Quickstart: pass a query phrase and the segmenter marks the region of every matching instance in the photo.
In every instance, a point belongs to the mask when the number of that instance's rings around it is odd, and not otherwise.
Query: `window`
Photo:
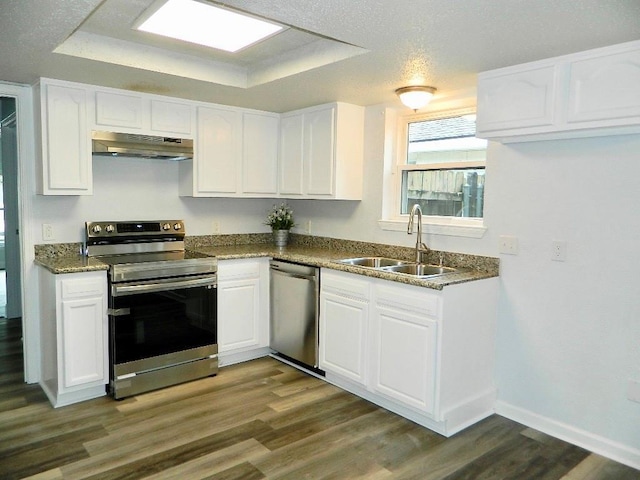
[[[483,216],[485,176],[486,141],[475,137],[475,116],[466,112],[443,117],[408,117],[404,118],[403,139],[404,147],[398,167],[399,193],[399,214],[407,214],[415,203],[420,205],[424,215],[443,217],[456,217],[480,220]]]

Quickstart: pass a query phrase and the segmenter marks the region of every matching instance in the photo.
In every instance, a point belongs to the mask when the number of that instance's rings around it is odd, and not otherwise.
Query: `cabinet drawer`
[[[61,286],[62,299],[80,298],[90,296],[99,295],[103,293],[106,279],[102,278],[94,278],[90,279],[62,279]]]
[[[389,307],[396,310],[400,310],[413,313],[420,315],[425,315],[436,319],[440,317],[440,295],[433,293],[426,288],[403,285],[395,285],[391,282],[387,281],[377,281],[375,287],[375,296],[376,304],[381,307]]]
[[[260,261],[251,259],[253,260],[236,260],[218,261],[218,280],[221,281],[233,280],[245,278],[259,278],[260,274]]]
[[[357,300],[363,300],[368,301],[370,296],[369,281],[360,279],[361,277],[357,275],[348,273],[321,269],[321,292],[327,292],[347,298],[351,298]]]

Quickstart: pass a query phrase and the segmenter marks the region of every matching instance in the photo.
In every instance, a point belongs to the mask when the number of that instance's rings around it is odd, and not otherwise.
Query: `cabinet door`
[[[187,104],[155,100],[151,100],[151,130],[155,132],[180,135],[192,135],[192,106]]]
[[[554,122],[555,105],[557,92],[558,70],[554,65],[512,72],[479,76],[478,89],[477,124],[478,136],[482,137],[483,132],[531,127],[552,126]]]
[[[218,285],[218,330],[219,352],[225,352],[236,349],[261,346],[260,331],[260,324],[259,281],[256,277],[232,281],[220,281]]]
[[[367,342],[369,306],[368,302],[322,291],[320,309],[320,336],[319,340],[320,350],[319,366],[323,370],[337,374],[362,385],[366,385],[367,377]]]
[[[222,193],[233,194],[238,193],[241,141],[241,115],[238,111],[200,107],[197,112],[197,137],[194,164],[194,171],[197,194],[213,194]]]
[[[303,114],[285,116],[281,119],[280,130],[279,173],[279,193],[285,195],[301,195],[304,193],[303,186],[303,158],[304,154],[303,145],[303,122],[304,118]]]
[[[62,86],[44,84],[43,89],[43,159],[43,184],[42,193],[46,195],[92,195],[92,178],[90,140],[90,133],[87,120],[87,93],[84,89]]]
[[[570,67],[569,108],[567,119],[568,124],[590,121],[606,120],[609,125],[625,124],[624,119],[636,118],[640,117],[640,48],[632,51],[571,62]]]
[[[436,361],[436,339],[437,323],[417,314],[386,306],[384,307],[377,306],[373,318],[373,375],[372,386],[373,390],[427,413],[434,413]]]
[[[246,193],[261,194],[277,194],[278,133],[279,118],[274,115],[243,113],[243,162],[242,166],[243,174],[242,191]]]
[[[63,386],[67,388],[94,382],[107,383],[107,377],[105,360],[106,356],[105,317],[104,297],[97,296],[74,300],[64,300],[62,304]]]
[[[96,116],[95,122],[97,126],[122,127],[140,129],[143,127],[143,103],[141,95],[125,94],[98,91],[95,96],[96,106],[95,112]]]
[[[304,116],[304,168],[306,180],[306,193],[310,195],[318,195],[329,196],[334,194],[335,162],[335,106],[321,110],[308,112]]]

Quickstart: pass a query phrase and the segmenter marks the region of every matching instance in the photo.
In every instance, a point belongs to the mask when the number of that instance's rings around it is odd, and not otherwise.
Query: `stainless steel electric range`
[[[185,250],[184,242],[185,232],[184,222],[180,220],[162,220],[158,221],[103,221],[86,223],[86,255],[97,258],[109,265],[109,312],[110,374],[109,393],[117,399],[202,377],[214,375],[218,372],[217,321],[217,260],[213,257]]]

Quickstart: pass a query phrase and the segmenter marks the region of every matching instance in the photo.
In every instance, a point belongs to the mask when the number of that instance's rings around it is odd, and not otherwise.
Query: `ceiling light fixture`
[[[216,7],[210,4],[194,0],[167,0],[163,5],[133,27],[139,30],[231,52],[236,52],[283,30],[282,26],[223,8]]]
[[[395,92],[398,96],[403,104],[409,108],[413,109],[415,111],[426,106],[430,101],[436,92],[436,88],[428,86],[407,86],[396,89]]]

